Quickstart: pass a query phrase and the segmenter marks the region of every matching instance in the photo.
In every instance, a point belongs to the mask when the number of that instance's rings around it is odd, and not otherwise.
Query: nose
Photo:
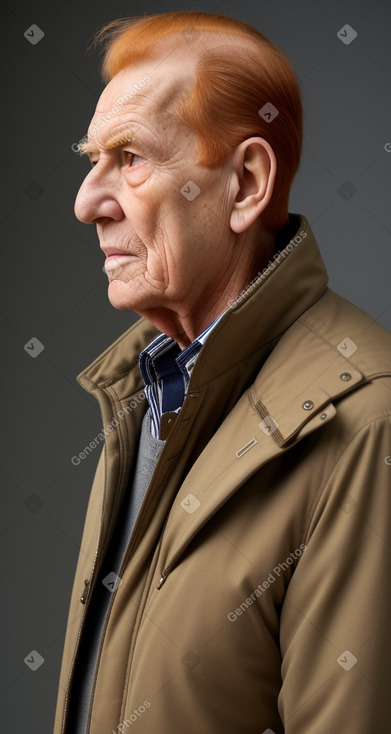
[[[89,224],[94,223],[103,218],[107,218],[119,221],[123,218],[124,213],[115,195],[115,191],[108,181],[105,181],[99,173],[97,164],[89,173],[84,180],[79,190],[75,201],[74,210],[76,216],[81,222]]]

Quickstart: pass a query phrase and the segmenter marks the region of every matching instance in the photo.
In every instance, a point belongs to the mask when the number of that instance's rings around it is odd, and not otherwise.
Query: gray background
[[[237,17],[256,26],[287,52],[299,77],[303,97],[305,130],[302,162],[291,193],[290,210],[308,217],[329,271],[331,287],[368,312],[389,329],[391,325],[390,169],[391,163],[390,90],[390,3],[386,0],[304,0],[199,2],[84,2],[6,2],[2,10],[3,126],[1,221],[2,247],[2,281],[0,314],[3,350],[0,370],[2,435],[0,544],[2,604],[0,620],[1,643],[0,729],[3,734],[43,734],[51,732],[68,605],[90,487],[100,448],[75,467],[70,460],[100,432],[101,422],[98,404],[75,381],[76,374],[136,320],[135,313],[115,311],[107,300],[107,277],[102,271],[103,261],[94,228],[80,224],[73,215],[73,200],[89,165],[70,150],[85,133],[101,88],[97,53],[85,54],[93,33],[108,20],[127,15],[197,9]],[[32,45],[23,34],[35,22],[46,34],[38,44]],[[348,22],[359,36],[347,46],[336,33]],[[32,671],[23,660],[34,649],[45,659],[39,670]],[[23,348],[35,336],[45,348],[35,359]]]

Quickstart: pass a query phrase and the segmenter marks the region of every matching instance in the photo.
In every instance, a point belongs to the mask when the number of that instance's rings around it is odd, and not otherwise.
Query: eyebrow
[[[133,144],[137,138],[130,130],[123,130],[110,137],[104,144],[99,146],[86,136],[83,138],[79,144],[79,153],[82,155],[87,154],[90,158],[93,153],[99,152],[100,148],[104,150],[109,150],[121,147],[127,144]]]

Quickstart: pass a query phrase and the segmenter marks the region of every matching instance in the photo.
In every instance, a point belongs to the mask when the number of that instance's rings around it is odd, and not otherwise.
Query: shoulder
[[[345,436],[374,420],[391,415],[391,334],[367,314],[351,303],[327,288],[324,293],[282,336],[264,364],[250,390],[252,403],[256,405],[262,416],[271,416],[280,428],[272,435],[283,446],[288,446],[291,442],[308,433],[322,423],[322,416],[327,415],[324,423],[328,423],[337,413],[339,423],[343,424]]]
[[[327,343],[368,376],[373,376],[385,372],[391,374],[391,333],[365,312],[355,305],[327,288],[319,300],[303,313],[297,323],[305,327]]]

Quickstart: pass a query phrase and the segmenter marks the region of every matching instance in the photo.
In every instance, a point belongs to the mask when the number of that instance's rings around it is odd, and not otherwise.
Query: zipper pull
[[[159,582],[157,586],[157,588],[159,591],[165,582],[168,575],[169,575],[170,569],[165,569],[167,570],[163,570],[162,575]]]
[[[85,587],[82,595],[80,598],[81,603],[85,604],[87,600],[89,592],[90,580],[86,579],[84,582]]]

